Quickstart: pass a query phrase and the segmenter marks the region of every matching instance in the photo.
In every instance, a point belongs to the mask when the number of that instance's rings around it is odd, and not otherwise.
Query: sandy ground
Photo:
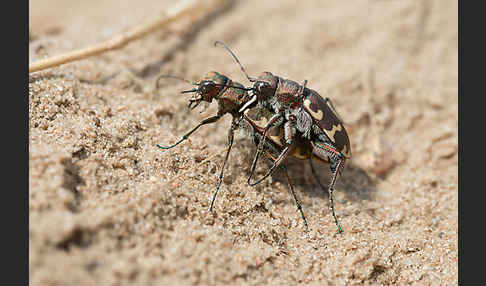
[[[158,31],[120,50],[30,75],[29,88],[29,278],[32,285],[368,285],[410,284],[419,285],[456,285],[458,281],[458,134],[458,10],[456,1],[368,1],[280,1],[238,1],[217,13],[193,23],[186,21],[173,25],[169,31]],[[226,41],[235,51],[251,76],[265,70],[301,82],[307,78],[309,87],[332,99],[346,124],[354,154],[338,182],[335,194],[336,212],[345,233],[338,234],[329,211],[328,193],[317,186],[306,161],[288,160],[288,166],[310,226],[310,237],[305,236],[303,224],[280,171],[255,188],[245,184],[255,149],[251,141],[238,133],[213,215],[207,211],[223,159],[231,116],[198,130],[187,142],[165,152],[154,145],[173,143],[204,118],[216,113],[216,104],[189,112],[186,106],[189,96],[178,93],[189,86],[175,80],[166,80],[157,92],[153,86],[159,73],[180,75],[193,81],[210,70],[219,71],[246,85],[250,85],[229,54],[220,47],[212,46],[215,40]],[[49,0],[30,2],[30,62],[100,42],[173,6],[173,1],[73,1]],[[323,183],[330,181],[328,165],[317,167]],[[256,172],[261,176],[268,167],[263,162]]]

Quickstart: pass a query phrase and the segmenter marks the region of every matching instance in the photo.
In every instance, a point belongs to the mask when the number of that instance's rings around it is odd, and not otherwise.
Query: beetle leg
[[[330,207],[334,220],[335,223],[338,228],[340,233],[344,231],[342,229],[338,222],[334,209],[334,203],[333,198],[334,186],[336,182],[337,177],[340,172],[340,170],[344,163],[345,159],[343,158],[338,160],[337,165],[337,166],[333,172],[333,176],[330,184],[329,185],[329,190],[328,188],[330,200]]]
[[[204,119],[199,124],[186,134],[178,141],[172,145],[168,146],[162,146],[158,144],[156,146],[162,149],[170,149],[176,146],[185,140],[194,132],[200,127],[206,124],[214,123],[220,119],[222,115],[219,114],[214,116]]]
[[[289,176],[286,167],[285,169],[285,165],[282,164],[281,166],[283,170],[287,180],[291,193],[294,199],[298,209],[304,222],[305,228],[306,233],[309,233],[309,230],[307,222],[301,205],[299,199],[298,199],[294,190],[294,188]]]
[[[250,175],[247,182],[251,185],[250,181],[256,167],[256,164],[258,160],[259,156],[263,149],[264,144],[266,137],[267,132],[273,124],[274,123],[281,117],[281,113],[277,113],[272,116],[267,123],[264,128],[261,140],[260,141],[253,161],[251,166]]]
[[[293,140],[294,135],[295,131],[295,127],[294,126],[295,122],[296,121],[293,120],[285,122],[284,127],[285,135],[285,140],[286,146],[274,162],[274,163],[267,173],[260,179],[253,183],[249,182],[253,174],[254,168],[252,170],[250,174],[250,176],[248,180],[248,184],[252,186],[256,185],[263,181],[266,178],[273,173],[277,166],[281,165],[281,164],[288,155],[291,147],[294,147]],[[290,119],[294,119],[293,117]],[[262,140],[260,143],[261,144]]]
[[[328,188],[330,204],[330,209],[334,219],[334,221],[339,230],[340,233],[343,232],[341,227],[337,219],[334,209],[334,203],[333,196],[334,188],[337,178],[340,173],[345,160],[341,153],[330,146],[324,144],[320,144],[312,143],[315,148],[315,152],[319,153],[322,156],[327,154],[329,158],[331,171],[332,173],[332,178]]]
[[[224,161],[223,166],[222,164],[221,171],[219,177],[218,182],[215,193],[213,195],[211,202],[209,211],[212,212],[213,206],[215,200],[220,187],[224,176],[224,172],[225,166],[228,160],[231,149],[233,144],[234,138],[234,132],[235,130],[238,126],[240,121],[241,121],[241,117],[237,122],[237,118],[233,118],[232,124],[231,127],[228,132],[228,147]]]
[[[284,138],[287,145],[291,145],[293,142],[294,136],[296,131],[295,124],[295,120],[296,122],[295,116],[291,115],[290,115],[287,122],[285,122],[284,127]]]
[[[295,201],[297,208],[299,211],[304,222],[305,228],[306,233],[309,233],[309,230],[306,218],[305,217],[300,201],[296,195],[294,188],[289,176],[286,168],[284,164],[280,165],[283,170],[287,180],[290,190],[291,193]],[[266,156],[271,162],[275,162],[276,160],[273,156],[266,151],[265,152]]]
[[[251,176],[253,175],[253,171],[250,175],[250,178],[248,179],[248,183],[250,186],[254,186],[260,183],[261,182],[274,172],[274,171],[283,161],[287,156],[289,152],[290,146],[288,146],[283,149],[283,150],[274,162],[274,163],[267,173],[260,179],[253,183],[250,182]]]

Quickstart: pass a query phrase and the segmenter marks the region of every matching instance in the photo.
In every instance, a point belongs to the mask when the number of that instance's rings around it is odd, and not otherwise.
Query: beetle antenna
[[[158,76],[156,82],[156,90],[160,89],[159,88],[159,82],[161,78],[173,78],[181,80],[189,84],[194,85],[194,83],[190,82],[190,81],[178,76],[175,75],[165,74]]]
[[[196,92],[199,90],[197,89],[193,88],[195,89],[183,91],[182,90],[181,94],[187,93]]]
[[[247,91],[255,90],[254,89],[253,87],[245,88],[247,87],[236,86],[230,85],[226,87],[230,88],[238,89],[242,90]],[[227,86],[224,84],[214,84],[217,86],[221,86],[225,87]]]
[[[219,44],[223,45],[225,49],[229,51],[229,52],[233,57],[236,61],[242,71],[250,82],[255,82],[256,80],[248,76],[247,72],[246,71],[235,54],[234,53],[226,44],[221,41],[216,41],[214,44],[216,47],[218,43]]]

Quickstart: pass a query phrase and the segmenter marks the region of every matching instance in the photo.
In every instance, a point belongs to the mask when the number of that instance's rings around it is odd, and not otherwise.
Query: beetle
[[[188,107],[192,109],[196,107],[203,101],[210,103],[216,99],[218,103],[218,111],[216,115],[203,120],[174,144],[167,146],[162,146],[157,143],[157,147],[167,150],[176,146],[185,140],[201,126],[217,122],[221,117],[227,113],[231,114],[233,118],[231,127],[228,132],[228,147],[223,165],[221,169],[216,190],[211,200],[210,211],[212,212],[213,206],[224,176],[224,169],[229,157],[230,152],[234,141],[234,131],[239,128],[241,122],[244,122],[242,129],[246,131],[246,135],[254,140],[255,146],[260,142],[261,126],[258,121],[244,113],[254,106],[248,103],[249,98],[248,91],[249,89],[240,84],[217,72],[213,71],[207,73],[201,81],[192,83],[180,77],[171,75],[160,75],[156,81],[156,89],[159,89],[159,80],[162,78],[174,78],[179,79],[196,86],[196,87],[190,90],[182,91],[182,93],[195,93],[190,99]],[[282,145],[280,136],[270,136],[264,144],[266,158],[273,162],[275,159],[270,153],[278,154],[281,151]],[[310,151],[308,142],[296,142],[296,148],[288,155],[297,158],[310,155]],[[293,185],[288,175],[284,165],[281,165],[287,179],[292,194],[305,225],[307,233],[308,231],[308,225],[300,203],[294,191]],[[281,130],[279,134],[284,134]]]
[[[171,75],[160,75],[156,81],[156,89],[159,89],[159,80],[162,78],[174,78],[182,80],[197,87],[190,90],[181,91],[182,94],[187,93],[195,93],[189,100],[188,108],[194,109],[203,101],[210,103],[215,99],[218,103],[218,110],[216,115],[204,119],[197,125],[174,144],[167,146],[155,145],[164,150],[170,149],[178,145],[185,140],[199,128],[204,125],[215,123],[223,116],[228,113],[232,115],[232,121],[230,129],[228,131],[228,146],[225,157],[224,162],[219,175],[217,187],[212,199],[210,207],[210,211],[212,212],[214,202],[222,182],[224,175],[224,168],[228,160],[234,139],[234,133],[243,118],[240,111],[242,105],[248,102],[249,98],[248,89],[238,82],[234,82],[226,76],[214,71],[209,71],[201,81],[192,83],[180,77]]]
[[[252,91],[254,96],[247,103],[252,104],[257,100],[259,108],[268,108],[273,114],[269,119],[263,129],[262,139],[259,144],[251,168],[248,184],[253,186],[259,183],[267,177],[284,161],[297,134],[310,140],[313,148],[312,152],[321,158],[328,158],[332,175],[328,189],[330,200],[330,208],[339,232],[342,232],[334,211],[333,194],[337,177],[344,165],[345,161],[351,157],[350,141],[341,119],[329,98],[324,98],[316,91],[306,87],[307,79],[301,85],[294,81],[277,76],[267,71],[263,72],[256,78],[251,78],[231,49],[224,43],[216,40],[215,45],[221,44],[233,57],[248,80],[253,83]],[[258,159],[266,139],[268,130],[273,126],[279,126],[283,124],[284,136],[284,147],[272,166],[262,178],[252,183],[251,181]]]

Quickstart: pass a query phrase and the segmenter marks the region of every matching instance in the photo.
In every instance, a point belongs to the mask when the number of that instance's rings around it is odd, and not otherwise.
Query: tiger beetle
[[[329,98],[323,98],[315,91],[306,87],[307,79],[301,85],[294,81],[277,76],[269,72],[263,72],[256,78],[251,78],[231,49],[221,41],[216,41],[215,45],[221,44],[233,57],[248,80],[253,83],[252,91],[254,96],[248,101],[248,105],[258,102],[258,108],[267,108],[273,113],[264,127],[261,140],[258,146],[251,168],[248,184],[253,186],[259,183],[271,174],[284,160],[288,155],[291,146],[297,134],[309,140],[313,148],[312,152],[318,157],[330,163],[332,178],[328,188],[330,200],[330,208],[336,225],[341,233],[342,231],[334,211],[333,193],[337,177],[344,165],[345,160],[351,158],[351,151],[349,138],[340,118]],[[275,160],[273,165],[264,176],[255,182],[251,182],[259,155],[262,151],[270,127],[283,125],[284,133],[284,143],[282,147],[282,151]],[[311,164],[313,172],[315,171]]]
[[[182,78],[171,75],[161,75],[157,78],[156,85],[156,90],[158,87],[159,79],[168,77],[180,79],[197,87],[181,92],[182,94],[187,93],[195,93],[189,100],[188,108],[194,109],[203,101],[210,103],[215,99],[218,101],[218,110],[216,115],[207,118],[203,120],[196,126],[175,143],[169,146],[162,146],[157,143],[157,147],[167,150],[172,148],[178,145],[185,140],[201,126],[217,122],[221,117],[227,113],[232,114],[232,120],[231,127],[228,132],[228,147],[223,165],[220,174],[216,190],[211,201],[210,210],[212,212],[214,202],[222,181],[224,174],[224,168],[227,162],[233,143],[234,137],[234,133],[243,117],[241,115],[239,111],[242,105],[249,100],[248,89],[239,83],[233,81],[224,75],[217,72],[212,71],[207,73],[205,77],[201,81],[192,83]]]
[[[232,147],[234,138],[234,132],[239,126],[242,121],[245,122],[244,128],[249,136],[253,138],[254,143],[258,146],[261,127],[258,121],[253,120],[247,113],[243,117],[243,112],[247,111],[252,105],[247,103],[250,98],[247,91],[252,88],[246,88],[242,85],[217,72],[212,71],[206,74],[202,81],[192,83],[180,77],[172,75],[161,75],[157,78],[156,85],[157,90],[159,86],[159,80],[162,78],[174,78],[182,80],[197,87],[190,90],[182,91],[182,93],[195,93],[190,99],[188,107],[192,109],[196,107],[203,101],[211,103],[215,98],[218,103],[218,111],[216,115],[203,120],[195,127],[174,144],[167,146],[156,145],[162,149],[170,149],[178,145],[185,140],[201,126],[217,122],[221,117],[227,113],[231,114],[233,118],[231,126],[228,133],[228,147],[223,165],[221,169],[216,190],[211,200],[210,211],[212,212],[214,202],[222,182],[224,175],[224,169],[229,157],[230,151]],[[280,137],[276,136],[270,136],[265,144],[264,154],[273,164],[275,160],[271,153],[280,153],[282,146]],[[283,164],[281,164],[292,194],[305,225],[306,231],[308,234],[308,225],[300,203],[294,191],[293,185]],[[291,157],[299,158],[301,150],[307,150],[308,155],[310,153],[307,145],[290,153]]]

